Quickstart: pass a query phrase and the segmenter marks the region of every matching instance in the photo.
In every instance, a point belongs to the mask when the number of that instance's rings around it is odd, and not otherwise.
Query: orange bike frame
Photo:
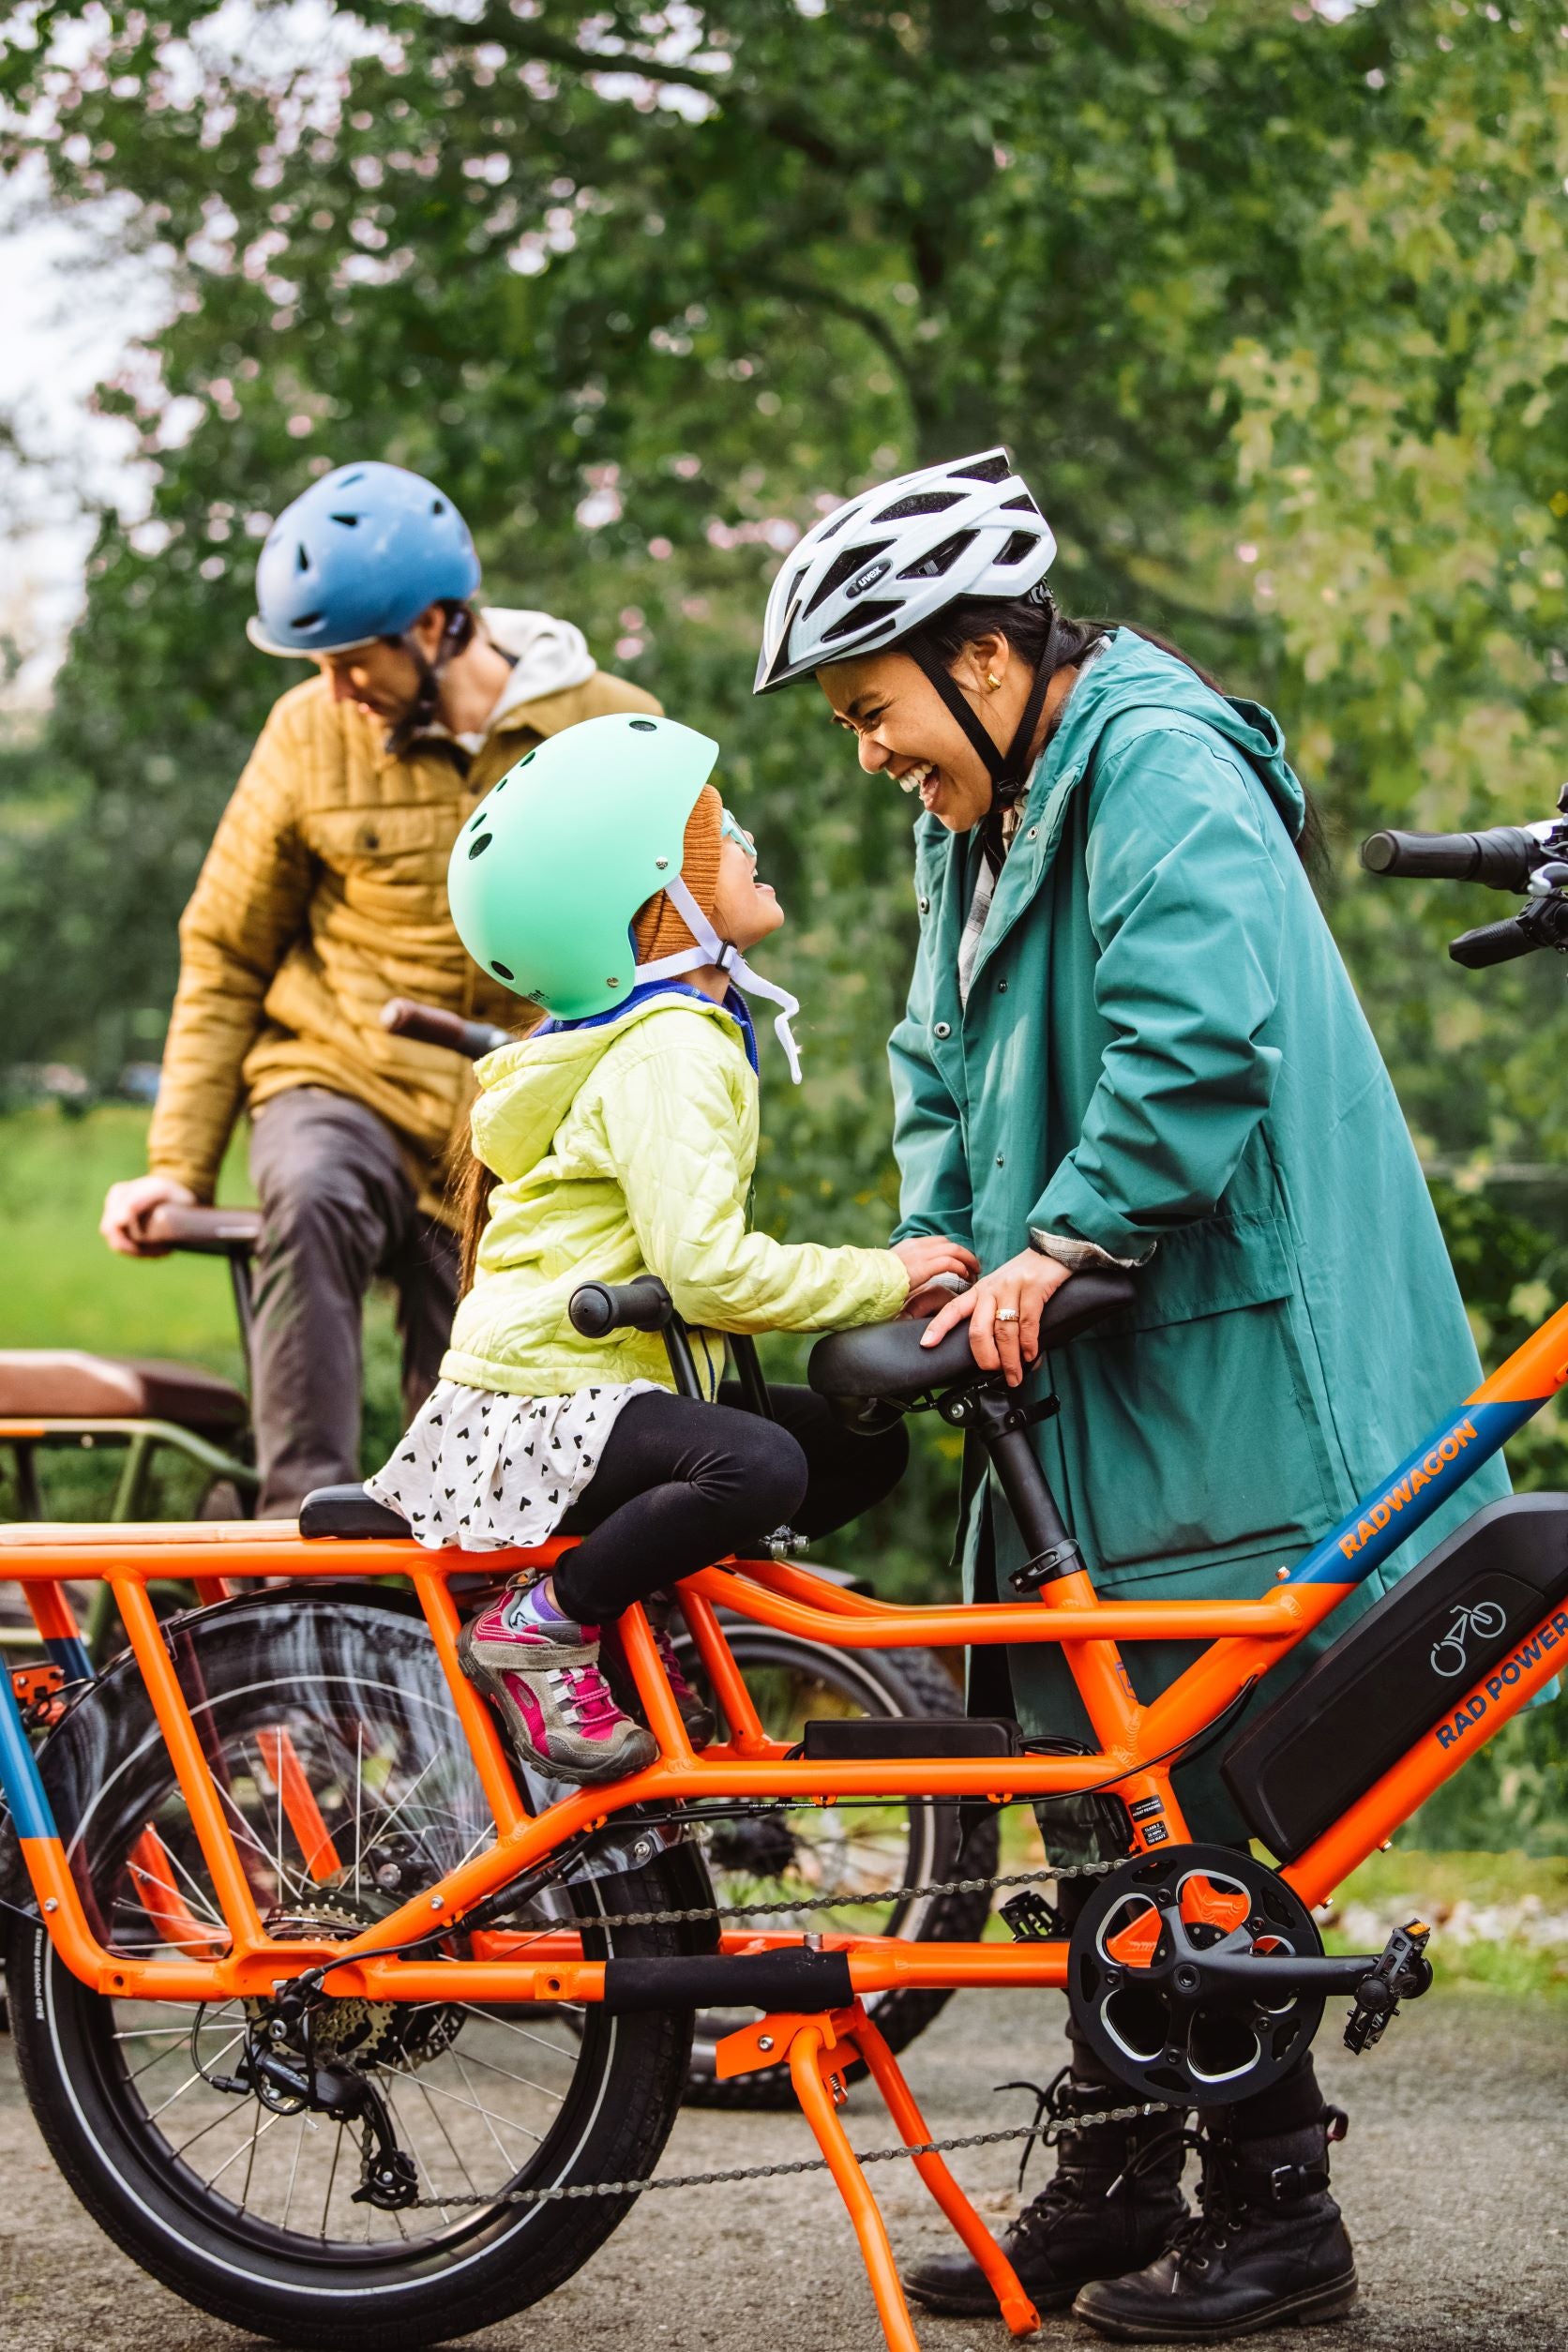
[[[150,1831],[131,1856],[168,1948],[157,1960],[114,1953],[92,1932],[8,1683],[0,1695],[0,1775],[48,1932],[65,1966],[99,1993],[146,1999],[211,2000],[270,1993],[282,1981],[321,1966],[326,1993],[379,1999],[590,2002],[603,1998],[605,1971],[568,1932],[466,1936],[466,1956],[393,1952],[464,1918],[573,1836],[634,1805],[754,1797],[820,1803],[897,1798],[1027,1800],[1104,1787],[1128,1802],[1139,1847],[1186,1837],[1168,1768],[1246,1689],[1332,1613],[1349,1591],[1568,1380],[1568,1308],[1561,1309],[1341,1524],[1254,1601],[1102,1601],[1083,1571],[1061,1576],[1028,1602],[900,1608],[834,1586],[795,1566],[740,1560],[708,1568],[678,1588],[686,1621],[731,1731],[727,1741],[694,1755],[641,1608],[622,1619],[625,1651],[660,1755],[647,1770],[610,1787],[578,1790],[535,1817],[529,1813],[489,1711],[461,1675],[456,1647],[459,1618],[447,1578],[475,1565],[461,1552],[412,1552],[408,1541],[303,1542],[291,1525],[20,1526],[0,1530],[0,1574],[22,1584],[41,1638],[57,1648],[75,1631],[64,1586],[85,1578],[108,1582],[165,1739],[227,1928],[225,1950],[176,1901],[158,1903],[159,1848]],[[215,1591],[229,1577],[407,1577],[418,1598],[496,1827],[492,1845],[350,1941],[270,1937],[264,1926],[220,1796],[146,1589],[150,1579],[188,1577]],[[1094,1754],[829,1763],[801,1760],[765,1733],[725,1636],[718,1610],[835,1648],[1061,1644],[1100,1745]],[[1282,1873],[1304,1903],[1317,1904],[1552,1677],[1568,1653],[1568,1614],[1559,1608]],[[914,1943],[852,1933],[823,1938],[845,1954],[856,1996],[899,1986],[1063,1985],[1065,1944]],[[338,1858],[283,1731],[263,1752],[308,1871],[329,1876]],[[1138,1702],[1121,1657],[1122,1643],[1150,1640],[1207,1643],[1184,1672],[1148,1706]],[[497,1575],[553,1562],[565,1545],[554,1540],[537,1549],[492,1556]],[[721,1949],[741,1952],[799,1938],[741,1933],[721,1937]]]

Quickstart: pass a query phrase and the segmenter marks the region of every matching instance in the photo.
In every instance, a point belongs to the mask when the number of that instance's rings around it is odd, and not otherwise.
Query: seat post
[[[1082,1570],[1083,1562],[1075,1540],[1059,1509],[1041,1465],[1027,1439],[1024,1410],[1006,1388],[987,1385],[963,1393],[964,1420],[975,1429],[994,1464],[1010,1511],[1025,1545],[1032,1572],[1027,1589],[1037,1590],[1041,1584]]]

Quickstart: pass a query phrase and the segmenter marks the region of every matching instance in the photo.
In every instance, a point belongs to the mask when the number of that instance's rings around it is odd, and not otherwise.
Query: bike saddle
[[[400,1515],[370,1499],[360,1484],[346,1484],[315,1489],[303,1500],[298,1521],[300,1536],[305,1539],[366,1539],[412,1538],[412,1530]]]
[[[814,1345],[807,1364],[811,1390],[837,1402],[868,1400],[904,1406],[931,1392],[944,1392],[999,1378],[974,1363],[967,1323],[957,1326],[934,1349],[920,1345],[927,1321],[915,1319],[867,1326],[830,1335]],[[1124,1274],[1091,1269],[1073,1274],[1051,1298],[1041,1319],[1041,1350],[1058,1349],[1131,1305],[1137,1292],[1133,1281]]]

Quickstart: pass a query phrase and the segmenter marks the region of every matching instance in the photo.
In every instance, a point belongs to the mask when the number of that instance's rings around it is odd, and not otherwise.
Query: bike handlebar
[[[583,1336],[598,1338],[616,1329],[629,1328],[649,1333],[665,1331],[675,1321],[675,1309],[669,1290],[659,1279],[648,1274],[624,1286],[592,1282],[580,1286],[571,1294],[567,1312],[574,1328]]]
[[[382,1008],[381,1022],[387,1031],[459,1053],[474,1062],[504,1046],[516,1042],[509,1032],[496,1025],[464,1018],[455,1012],[400,997],[389,1000]]]
[[[1421,834],[1386,830],[1374,834],[1362,845],[1361,859],[1366,870],[1395,878],[1425,878],[1477,882],[1498,889],[1522,892],[1542,857],[1542,845],[1533,833],[1522,827],[1503,826],[1477,833]]]
[[[259,1244],[263,1227],[262,1214],[257,1210],[190,1206],[164,1202],[150,1210],[142,1225],[142,1238],[156,1248],[233,1257],[249,1257]]]

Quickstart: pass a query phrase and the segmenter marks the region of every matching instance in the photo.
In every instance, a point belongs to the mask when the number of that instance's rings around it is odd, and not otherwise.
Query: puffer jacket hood
[[[614,1020],[554,1027],[492,1052],[475,1066],[480,1094],[471,1113],[474,1149],[503,1184],[519,1184],[530,1177],[549,1153],[564,1120],[580,1091],[615,1043],[647,1017],[671,1003],[686,1003],[732,1029],[736,1025],[721,1006],[702,1003],[696,991],[671,990],[643,999]]]
[[[1083,769],[1096,742],[1112,723],[1138,712],[1148,712],[1151,725],[1166,725],[1183,717],[1197,720],[1233,746],[1253,766],[1276,807],[1292,839],[1299,837],[1306,816],[1305,793],[1284,756],[1284,733],[1271,711],[1252,701],[1224,695],[1210,686],[1184,662],[1124,626],[1116,631],[1102,653],[1090,663],[1070,696],[1048,754],[1053,770]]]

